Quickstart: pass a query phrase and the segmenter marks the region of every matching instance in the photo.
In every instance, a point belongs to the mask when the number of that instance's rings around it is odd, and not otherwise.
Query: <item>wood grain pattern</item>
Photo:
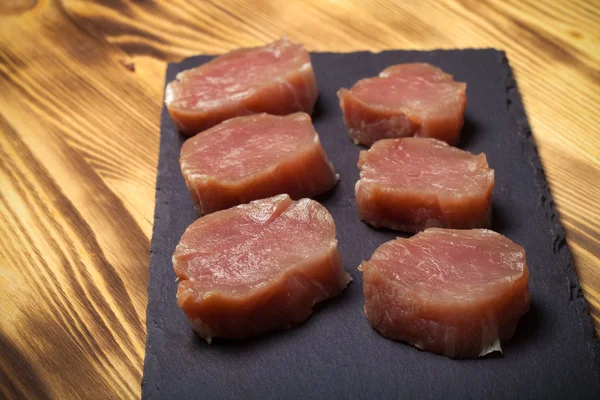
[[[216,53],[264,43],[286,34],[312,51],[337,51],[479,47],[496,47],[506,50],[516,73],[540,152],[595,322],[600,328],[600,214],[600,129],[600,3],[579,1],[455,1],[449,2],[333,1],[220,1],[166,2],[7,0],[0,3],[0,306],[0,398],[139,398],[145,334],[146,282],[153,214],[160,111],[165,63],[198,53]]]

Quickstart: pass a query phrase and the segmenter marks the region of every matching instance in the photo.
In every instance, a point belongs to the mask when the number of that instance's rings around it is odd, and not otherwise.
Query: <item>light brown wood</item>
[[[166,63],[199,53],[216,53],[264,43],[286,34],[312,51],[330,51],[494,47],[506,50],[516,74],[539,149],[596,326],[600,328],[600,115],[600,3],[579,1],[479,1],[441,2],[409,1],[225,1],[165,2],[7,0],[0,2],[0,305],[0,398],[139,398],[144,351],[146,291],[158,148],[159,120]]]

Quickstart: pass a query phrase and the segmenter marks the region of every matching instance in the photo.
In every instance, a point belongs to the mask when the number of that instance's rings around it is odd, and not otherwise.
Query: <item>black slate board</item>
[[[179,150],[184,138],[178,134],[165,109],[162,113],[155,219],[151,250],[147,319],[147,344],[142,387],[144,399],[243,399],[291,399],[460,398],[525,398],[598,398],[600,394],[600,349],[558,217],[548,188],[518,91],[504,52],[484,50],[362,52],[346,54],[316,53],[311,56],[321,94],[313,118],[321,140],[341,179],[336,189],[318,198],[332,214],[337,226],[340,253],[345,267],[354,280],[342,296],[318,306],[313,316],[304,324],[293,329],[242,341],[215,340],[211,346],[196,337],[175,301],[176,284],[170,258],[182,232],[197,217],[178,165]],[[336,95],[339,87],[349,87],[360,78],[377,75],[385,66],[406,62],[429,62],[467,82],[468,103],[461,147],[474,153],[485,152],[496,178],[493,200],[493,228],[526,248],[530,271],[531,311],[521,319],[515,338],[504,344],[504,355],[494,355],[478,360],[455,361],[383,338],[371,329],[363,314],[362,278],[356,267],[381,244],[397,236],[396,232],[372,229],[359,221],[353,193],[358,176],[357,162],[359,150],[347,137]],[[178,72],[206,62],[212,57],[198,56],[168,66],[166,81],[172,80]]]

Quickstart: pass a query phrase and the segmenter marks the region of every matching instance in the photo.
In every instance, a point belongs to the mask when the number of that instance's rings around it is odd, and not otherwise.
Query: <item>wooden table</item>
[[[175,3],[110,1],[102,2],[31,0],[2,0],[0,8],[0,398],[139,398],[145,336],[146,291],[158,148],[159,120],[166,63],[199,53],[220,53],[236,48],[263,44],[286,34],[312,51],[334,51],[492,47],[506,50],[516,74],[542,158],[596,326],[600,328],[600,112],[600,6],[598,2],[527,1],[396,2],[380,1],[204,1]]]

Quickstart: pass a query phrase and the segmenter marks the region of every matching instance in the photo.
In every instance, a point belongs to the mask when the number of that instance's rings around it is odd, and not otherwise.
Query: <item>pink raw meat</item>
[[[271,330],[288,328],[310,317],[314,304],[339,294],[351,279],[343,269],[337,247],[334,221],[325,208],[314,200],[304,199],[294,202],[285,194],[214,213],[196,220],[184,233],[173,255],[173,267],[179,279],[177,302],[198,334],[209,342],[213,337],[236,338],[259,334]]]
[[[284,115],[298,111],[311,113],[318,95],[316,82],[309,55],[302,45],[290,42],[285,37],[277,41],[262,47],[239,49],[218,57],[207,63],[196,68],[179,73],[176,79],[167,85],[165,99],[168,110],[177,128],[183,133],[190,136],[213,126],[232,117],[264,112],[279,115]]]
[[[202,215],[258,199],[284,193],[288,194],[294,199],[318,195],[332,188],[336,184],[338,177],[323,148],[311,122],[310,116],[304,113],[297,113],[286,116],[277,116],[262,114],[232,118],[187,140],[182,146],[180,160],[182,172],[195,203],[198,213]]]
[[[453,81],[452,76],[435,67],[425,63],[393,65],[382,71],[378,77],[364,79],[359,81],[350,89],[339,89],[338,96],[350,137],[354,142],[369,146],[381,139],[413,136],[432,137],[454,145],[458,143],[463,125],[466,102],[466,83]]]
[[[399,238],[386,243],[379,247],[368,262],[363,262],[359,268],[363,273],[363,284],[365,300],[365,314],[372,326],[384,336],[394,340],[405,341],[421,349],[455,358],[470,358],[482,356],[493,351],[501,351],[500,342],[513,337],[519,318],[528,311],[530,302],[528,283],[529,274],[524,249],[500,234],[485,229],[455,230],[432,228],[424,231],[408,239]]]
[[[474,155],[470,153],[450,146],[440,140],[423,138],[403,138],[401,139],[385,139],[377,142],[367,151],[361,151],[358,165],[361,171],[360,178],[355,187],[356,202],[361,219],[375,227],[383,227],[410,232],[416,232],[431,227],[460,228],[484,228],[490,226],[492,193],[494,185],[494,171],[488,167],[485,154]]]

